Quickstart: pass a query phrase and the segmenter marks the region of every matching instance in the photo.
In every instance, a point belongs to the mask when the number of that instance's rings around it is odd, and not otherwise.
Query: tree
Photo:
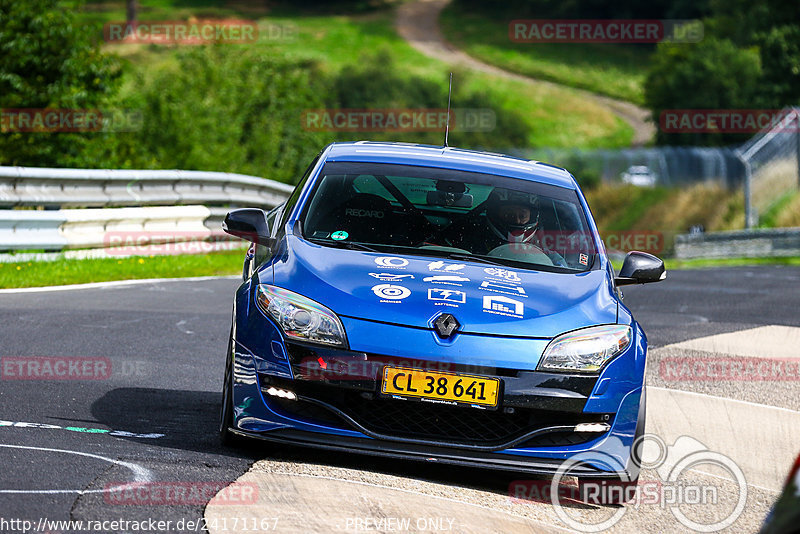
[[[100,53],[98,41],[93,42],[93,34],[85,26],[77,24],[72,12],[64,8],[58,0],[0,0],[0,108],[28,108],[92,109],[101,105],[117,90],[121,73],[117,59]],[[0,134],[0,164],[39,166],[67,164],[81,149],[90,133],[36,133],[7,131]]]
[[[753,108],[758,102],[758,94],[762,73],[759,55],[757,49],[739,49],[728,39],[718,39],[707,36],[702,42],[693,44],[661,44],[657,47],[644,87],[646,104],[652,111],[654,121],[658,124],[662,111],[673,109],[712,109],[716,110]],[[707,144],[716,145],[742,141],[742,135],[707,133],[666,133],[659,128],[656,141],[661,144]]]
[[[126,20],[128,23],[137,22],[137,13],[138,9],[137,0],[126,0]]]

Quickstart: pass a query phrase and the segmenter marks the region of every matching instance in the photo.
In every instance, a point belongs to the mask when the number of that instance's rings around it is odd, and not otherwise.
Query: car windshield
[[[307,240],[327,246],[453,258],[559,272],[585,271],[593,267],[596,249],[576,192],[565,188],[519,179],[479,173],[407,165],[331,162],[325,165],[301,216],[303,235]]]

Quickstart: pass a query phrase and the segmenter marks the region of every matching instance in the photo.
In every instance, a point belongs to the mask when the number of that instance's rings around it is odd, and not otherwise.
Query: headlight
[[[304,341],[329,345],[346,346],[346,341],[344,329],[338,317],[330,310],[318,303],[301,295],[281,288],[268,285],[259,285],[257,292],[257,301],[261,309],[276,321],[286,336]]]
[[[607,325],[587,328],[564,334],[557,337],[550,342],[545,350],[537,369],[548,371],[588,372],[596,372],[607,362],[621,353],[629,346],[632,336],[632,331],[630,327],[625,325]]]

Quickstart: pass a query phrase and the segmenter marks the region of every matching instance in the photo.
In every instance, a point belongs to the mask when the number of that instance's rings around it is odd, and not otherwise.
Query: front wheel
[[[235,446],[239,441],[238,437],[229,430],[233,425],[233,399],[232,376],[232,361],[233,357],[232,348],[232,337],[229,341],[226,359],[226,367],[222,392],[222,399],[220,413],[219,431],[220,441],[223,446]]]

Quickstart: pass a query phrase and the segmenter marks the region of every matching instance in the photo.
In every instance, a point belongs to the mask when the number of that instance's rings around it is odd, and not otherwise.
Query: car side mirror
[[[648,283],[660,281],[666,279],[666,271],[663,261],[654,255],[638,251],[631,251],[626,256],[622,267],[618,276],[614,279],[617,286]]]
[[[263,210],[255,208],[243,208],[231,211],[226,216],[222,224],[223,230],[227,233],[252,242],[269,247],[274,246],[276,240],[270,236],[270,232],[266,217],[266,213]]]

